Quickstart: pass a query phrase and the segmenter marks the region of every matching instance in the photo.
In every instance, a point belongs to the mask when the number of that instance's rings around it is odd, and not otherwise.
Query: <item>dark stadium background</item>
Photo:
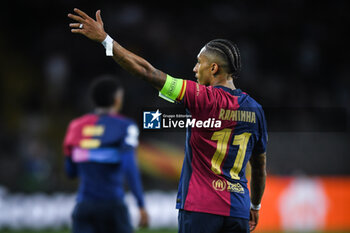
[[[268,171],[269,175],[350,176],[349,91],[349,12],[344,1],[252,1],[204,1],[192,3],[146,1],[142,4],[131,1],[95,1],[69,0],[47,1],[8,1],[2,4],[0,43],[0,110],[0,185],[5,187],[11,192],[74,192],[77,185],[64,177],[61,145],[67,125],[71,119],[92,110],[87,94],[89,83],[96,78],[105,75],[118,76],[124,84],[126,92],[123,114],[133,118],[141,125],[143,107],[170,107],[150,85],[131,76],[116,65],[113,60],[105,56],[103,47],[79,35],[71,34],[68,25],[71,21],[66,17],[76,6],[94,17],[96,9],[101,9],[106,31],[123,46],[150,61],[154,66],[177,77],[193,79],[194,75],[192,71],[198,53],[204,44],[213,38],[227,38],[236,42],[241,50],[243,66],[241,75],[236,85],[260,102],[265,109],[270,132],[268,150]],[[163,141],[183,147],[185,137],[184,133],[149,132],[141,130],[141,142],[153,139]],[[161,179],[143,172],[145,190],[153,189],[170,190],[176,189],[178,182]]]

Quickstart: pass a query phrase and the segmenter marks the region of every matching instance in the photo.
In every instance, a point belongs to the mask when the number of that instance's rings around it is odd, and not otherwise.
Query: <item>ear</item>
[[[210,69],[211,74],[214,76],[216,75],[219,69],[219,68],[218,64],[214,63],[212,63]]]

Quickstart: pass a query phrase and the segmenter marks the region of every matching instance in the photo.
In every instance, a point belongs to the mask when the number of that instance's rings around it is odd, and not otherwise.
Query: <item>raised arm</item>
[[[154,87],[160,91],[164,85],[166,81],[166,74],[163,72],[153,67],[149,62],[124,48],[117,42],[113,40],[113,59],[124,69],[132,74],[137,76],[150,83]],[[104,29],[100,9],[96,13],[96,20],[95,20],[79,9],[75,8],[74,11],[77,14],[68,14],[68,17],[76,21],[78,23],[72,23],[69,25],[71,28],[71,32],[81,34],[94,41],[102,43],[106,39],[107,35]]]

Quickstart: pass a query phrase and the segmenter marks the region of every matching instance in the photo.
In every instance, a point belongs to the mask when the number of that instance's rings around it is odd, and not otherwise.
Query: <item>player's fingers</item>
[[[71,29],[72,34],[73,33],[80,34],[84,34],[82,29]]]
[[[251,225],[250,227],[250,231],[254,231],[256,226],[257,225]]]
[[[71,23],[68,25],[72,28],[79,28],[81,24],[79,23]]]
[[[250,219],[249,223],[250,231],[253,231],[256,225],[256,218],[255,214],[251,211],[250,215]]]
[[[83,23],[85,22],[85,20],[79,16],[71,14],[68,14],[68,17],[78,22]]]
[[[96,18],[97,22],[103,25],[103,22],[101,16],[101,10],[97,10],[96,13]]]
[[[252,228],[253,229],[255,224],[253,223],[255,222],[249,221],[249,227],[252,232]]]
[[[82,18],[86,19],[90,18],[86,13],[77,8],[74,8],[74,12],[81,16]]]

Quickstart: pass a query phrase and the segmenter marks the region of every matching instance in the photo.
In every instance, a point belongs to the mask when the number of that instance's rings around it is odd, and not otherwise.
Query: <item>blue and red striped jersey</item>
[[[134,122],[127,118],[117,115],[107,115],[88,114],[73,120],[69,125],[64,141],[64,153],[66,156],[66,171],[68,175],[74,177],[76,174],[80,179],[77,201],[90,200],[106,200],[123,199],[124,195],[124,178],[126,178],[131,190],[136,197],[139,207],[144,205],[141,181],[138,169],[135,160],[135,148],[138,143],[138,129]]]
[[[196,126],[187,128],[185,156],[177,198],[177,208],[192,211],[249,219],[250,199],[245,174],[246,166],[251,156],[266,152],[267,131],[263,109],[256,101],[247,94],[238,89],[233,90],[222,86],[205,86],[188,80],[183,84],[186,88],[182,102],[193,119],[205,121],[210,118],[221,121],[221,126],[217,128],[197,128]]]

